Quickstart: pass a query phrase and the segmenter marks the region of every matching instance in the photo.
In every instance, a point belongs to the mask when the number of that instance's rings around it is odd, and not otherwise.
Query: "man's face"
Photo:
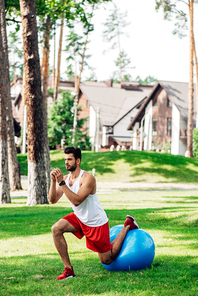
[[[65,154],[65,162],[66,170],[72,172],[76,170],[77,166],[77,162],[73,154],[74,153],[69,153],[71,154]]]

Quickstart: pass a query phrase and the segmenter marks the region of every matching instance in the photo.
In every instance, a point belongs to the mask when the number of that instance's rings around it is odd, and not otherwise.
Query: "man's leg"
[[[74,226],[71,225],[68,221],[64,219],[60,219],[59,221],[55,223],[52,227],[52,232],[55,245],[60,256],[63,262],[64,266],[70,268],[71,270],[71,265],[69,257],[67,244],[65,239],[63,235],[64,232],[71,232],[73,233],[77,231]]]
[[[124,226],[112,243],[112,249],[110,251],[103,253],[98,253],[100,260],[103,264],[107,264],[108,265],[112,263],[113,261],[117,256],[118,255],[121,248],[124,240],[127,234],[130,229],[130,225],[126,225],[128,226]]]
[[[108,265],[112,263],[113,260],[117,257],[119,253],[125,238],[129,230],[138,229],[139,227],[133,216],[127,215],[124,226],[117,236],[111,244],[112,245],[112,249],[110,251],[103,253],[98,253],[101,262]]]

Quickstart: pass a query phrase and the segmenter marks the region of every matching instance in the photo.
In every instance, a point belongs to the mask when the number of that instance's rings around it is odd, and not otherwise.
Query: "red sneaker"
[[[72,277],[76,277],[75,276],[73,269],[73,266],[71,266],[71,269],[67,267],[66,266],[62,274],[55,279],[57,280],[63,280],[68,279]]]
[[[139,228],[139,226],[135,220],[134,217],[133,217],[129,215],[127,215],[126,218],[124,226],[130,225],[130,230],[137,229]]]

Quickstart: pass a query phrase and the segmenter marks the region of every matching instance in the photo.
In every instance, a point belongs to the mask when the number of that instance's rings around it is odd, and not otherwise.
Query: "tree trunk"
[[[9,176],[10,184],[10,188],[12,191],[22,189],[21,183],[20,168],[17,157],[17,153],[14,136],[15,138],[13,119],[12,106],[10,92],[10,84],[9,71],[8,74],[9,84],[7,84],[6,91],[6,120],[7,132],[8,154]],[[5,57],[5,67],[9,69],[8,54],[7,38],[6,31],[6,27],[2,27],[2,36],[4,49]],[[16,77],[14,77],[14,81],[16,81]]]
[[[5,10],[4,0],[0,0],[0,204],[7,203],[11,202],[10,193],[9,177],[8,168],[8,161],[7,140],[6,119],[6,115],[5,111],[6,107],[6,100],[10,99],[10,97],[7,97],[8,91],[10,84],[8,63],[6,61],[8,60],[8,56],[6,56],[5,47],[6,49],[7,43],[4,35],[6,31]]]
[[[62,15],[61,20],[61,24],[60,37],[59,44],[58,59],[56,75],[55,85],[54,92],[54,102],[57,99],[58,95],[58,89],[60,78],[60,71],[61,57],[62,47],[63,31],[64,18]]]
[[[196,79],[196,114],[197,112],[196,119],[196,128],[198,128],[198,65],[196,52],[195,41],[194,34],[193,36],[193,49],[194,61],[195,65]]]
[[[47,105],[48,91],[48,87],[49,67],[49,60],[50,46],[49,42],[50,38],[50,20],[49,16],[47,16],[45,34],[45,41],[44,60],[44,68],[43,91],[44,111],[44,136],[45,134],[44,146],[45,152],[44,150],[45,160],[46,179],[47,183],[47,192],[49,192],[51,180],[50,172],[51,172],[50,152],[49,149],[49,142],[47,134],[47,128],[48,130],[47,121],[47,116],[48,118],[47,111]]]
[[[56,73],[55,67],[56,55],[56,26],[54,29],[54,49],[53,64],[53,75],[52,88],[55,89],[55,85]]]
[[[85,56],[87,43],[88,43],[88,36],[90,31],[88,26],[86,37],[86,40],[85,40],[83,52],[82,57],[81,65],[78,79],[76,74],[75,76],[77,80],[76,89],[77,99],[79,100],[80,87],[81,77],[83,69]],[[94,9],[94,5],[92,5],[92,11],[91,16],[89,20],[89,25],[91,22],[92,16]],[[75,82],[76,84],[76,81]]]
[[[73,131],[73,135],[72,142],[74,146],[76,144],[75,140],[77,121],[77,112],[79,97],[80,91],[80,87],[81,77],[83,69],[85,56],[87,43],[88,43],[89,27],[88,27],[85,41],[84,46],[82,57],[80,70],[79,73],[79,77],[77,77],[77,71],[76,62],[75,53],[75,48],[74,51],[75,71],[75,83],[76,95],[74,101],[74,116]],[[94,6],[93,4],[92,6],[92,13],[91,15],[93,14]],[[91,23],[91,20],[92,16],[91,16],[89,20],[89,23]]]
[[[42,55],[40,60],[40,64],[41,78],[41,90],[43,87],[43,79],[44,73],[43,74],[44,69],[43,71],[44,67],[44,63],[45,49],[45,31],[46,31],[44,27],[44,19],[42,20],[43,34],[43,42]]]
[[[44,142],[45,138],[44,119],[44,107],[43,98],[41,90],[41,80],[39,59],[38,50],[37,23],[36,25],[36,5],[35,0],[20,0],[20,8],[22,24],[22,29],[24,53],[24,75],[25,79],[24,84],[24,96],[27,108],[27,123],[28,163],[28,196],[27,205],[32,206],[36,204],[41,204],[48,203],[47,194],[46,174],[45,169],[45,155]]]
[[[188,99],[189,103],[188,114],[188,119],[187,138],[187,145],[188,157],[193,157],[193,144],[192,146],[193,140],[193,125],[194,127],[193,120],[194,106],[193,97],[194,90],[193,87],[193,46],[194,42],[193,25],[193,6],[194,0],[190,0],[192,1],[189,1],[189,5],[190,25],[190,71],[189,90]]]
[[[46,120],[47,120],[47,104],[48,90],[48,86],[49,68],[49,57],[50,47],[49,43],[50,37],[50,20],[49,16],[47,16],[46,25],[45,24],[44,41],[44,48],[43,55],[44,53],[43,62],[44,73],[43,78],[43,94],[44,108]]]

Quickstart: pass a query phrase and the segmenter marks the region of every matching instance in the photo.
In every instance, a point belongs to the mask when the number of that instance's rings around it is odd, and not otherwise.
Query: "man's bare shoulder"
[[[81,180],[82,183],[87,182],[96,183],[96,181],[95,177],[91,174],[85,171],[84,170]]]

